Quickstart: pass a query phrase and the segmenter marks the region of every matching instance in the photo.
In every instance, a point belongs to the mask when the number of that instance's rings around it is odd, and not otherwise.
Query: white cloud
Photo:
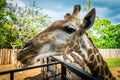
[[[63,9],[63,5],[58,5],[57,4],[56,9]]]
[[[60,10],[62,11],[58,11],[49,9],[45,9],[41,10],[44,11],[42,12],[48,15],[48,16],[52,18],[50,20],[53,22],[57,20],[63,20],[64,19],[64,15],[67,13],[68,13],[72,14],[73,8],[74,7],[68,7],[70,8],[62,9]],[[84,19],[84,16],[89,12],[82,11],[81,10],[79,14],[82,20],[83,17]]]
[[[105,17],[111,13],[111,9],[110,11],[107,7],[96,7],[96,12],[97,16],[101,17]]]
[[[62,8],[62,11],[58,11],[47,9],[43,9],[42,12],[46,14],[50,17],[52,18],[50,20],[53,22],[59,20],[63,20],[64,19],[64,15],[67,13],[68,13],[72,14],[73,8],[68,8],[63,10]],[[87,11],[80,11],[79,15],[82,20],[84,17],[88,12],[89,11],[85,12]]]
[[[53,10],[45,9],[41,10],[43,11],[43,13],[47,14],[50,18],[51,16],[51,21],[53,22],[57,20],[63,20],[64,18],[64,14],[65,16],[66,11],[62,10],[64,11],[58,11],[60,12]]]
[[[115,18],[120,19],[120,14],[116,15],[112,17]]]
[[[27,5],[21,0],[7,0],[7,3],[12,3],[14,7],[15,5],[16,7],[16,2],[18,7],[23,7],[23,8]]]
[[[118,15],[115,15],[110,18],[114,24],[116,24],[120,23],[120,14],[116,14]]]
[[[110,4],[108,3],[116,4],[120,4],[120,0],[108,0],[110,1],[106,0],[93,0],[97,2],[102,2],[106,3]]]

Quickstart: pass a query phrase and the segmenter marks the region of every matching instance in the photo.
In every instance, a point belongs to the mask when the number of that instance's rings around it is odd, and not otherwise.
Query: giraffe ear
[[[96,12],[94,7],[84,18],[82,23],[82,27],[86,30],[90,28],[90,26],[91,28],[95,20]]]

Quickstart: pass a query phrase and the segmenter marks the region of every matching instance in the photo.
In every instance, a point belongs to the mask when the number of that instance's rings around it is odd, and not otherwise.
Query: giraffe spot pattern
[[[91,54],[90,57],[90,61],[93,62],[95,58],[93,54]]]
[[[92,53],[92,49],[90,49],[92,48],[88,49],[88,56]]]

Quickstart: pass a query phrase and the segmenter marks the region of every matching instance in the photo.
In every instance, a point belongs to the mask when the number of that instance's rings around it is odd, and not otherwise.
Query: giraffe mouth
[[[24,60],[20,62],[23,64],[26,65],[31,65],[35,64],[27,59]]]
[[[33,60],[36,55],[30,55],[26,57],[19,61],[23,64],[26,65],[33,65],[34,64]]]

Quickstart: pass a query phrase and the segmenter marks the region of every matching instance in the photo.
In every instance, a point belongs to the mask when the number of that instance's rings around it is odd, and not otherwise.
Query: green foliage
[[[90,10],[92,7],[92,3],[89,1],[87,1],[87,6],[83,6],[83,10],[86,11]]]
[[[0,6],[0,48],[6,48],[4,47],[8,48],[12,47],[11,46],[10,42],[13,41],[15,41],[16,37],[17,37],[16,34],[17,31],[12,27],[14,22],[16,19],[16,17],[11,11],[4,8],[6,5],[6,0],[2,0],[0,3],[2,6]]]
[[[88,31],[93,40],[93,41],[96,45],[98,48],[120,48],[120,34],[119,36],[120,32],[120,24],[114,25],[110,23],[112,22],[108,19],[97,18],[95,24],[94,23],[93,29],[92,29],[89,31]]]
[[[113,68],[120,67],[120,58],[106,58],[105,60],[107,63],[110,69]]]
[[[4,47],[8,48],[12,47],[11,46],[10,42],[13,41],[17,40],[16,39],[16,35],[17,31],[16,30],[12,28],[12,25],[5,23],[2,27],[1,25],[0,32],[0,48],[6,48]]]
[[[6,0],[1,0],[0,3],[0,8],[2,8],[6,6]]]
[[[97,18],[94,25],[92,29],[88,30],[89,35],[92,39],[95,44],[98,48],[120,48],[120,24],[113,25],[111,21],[109,20],[111,19],[105,19],[107,18],[101,19],[103,18]],[[83,10],[86,11],[90,10],[92,7],[92,3],[88,0],[87,3],[87,5],[85,6],[83,6]]]
[[[34,2],[32,7],[28,7],[28,6],[23,9],[23,8],[17,6],[17,5],[15,6],[11,3],[7,3],[6,5],[6,0],[2,1],[4,2],[2,2],[4,6],[0,7],[0,48],[12,48],[12,45],[17,45],[18,48],[20,48],[24,42],[25,42],[37,35],[42,29],[43,28],[44,28],[49,25],[50,21],[47,19],[50,18],[46,15],[45,15],[41,12],[40,11],[41,9],[36,7],[35,3]],[[3,7],[8,6],[5,8]]]
[[[16,42],[11,42],[11,45],[16,45],[19,49],[22,45],[22,41],[14,41]]]
[[[25,10],[19,12],[21,12],[20,14],[18,11],[17,16],[18,14],[17,19],[15,24],[14,24],[17,30],[19,37],[16,41],[21,41],[21,45],[22,44],[34,37],[39,33],[41,33],[39,32],[43,29],[41,28],[46,28],[49,24],[50,21],[48,19],[49,17],[48,16],[43,14],[44,13],[41,13],[39,8],[35,8],[37,7],[34,5],[31,7],[26,7]]]

